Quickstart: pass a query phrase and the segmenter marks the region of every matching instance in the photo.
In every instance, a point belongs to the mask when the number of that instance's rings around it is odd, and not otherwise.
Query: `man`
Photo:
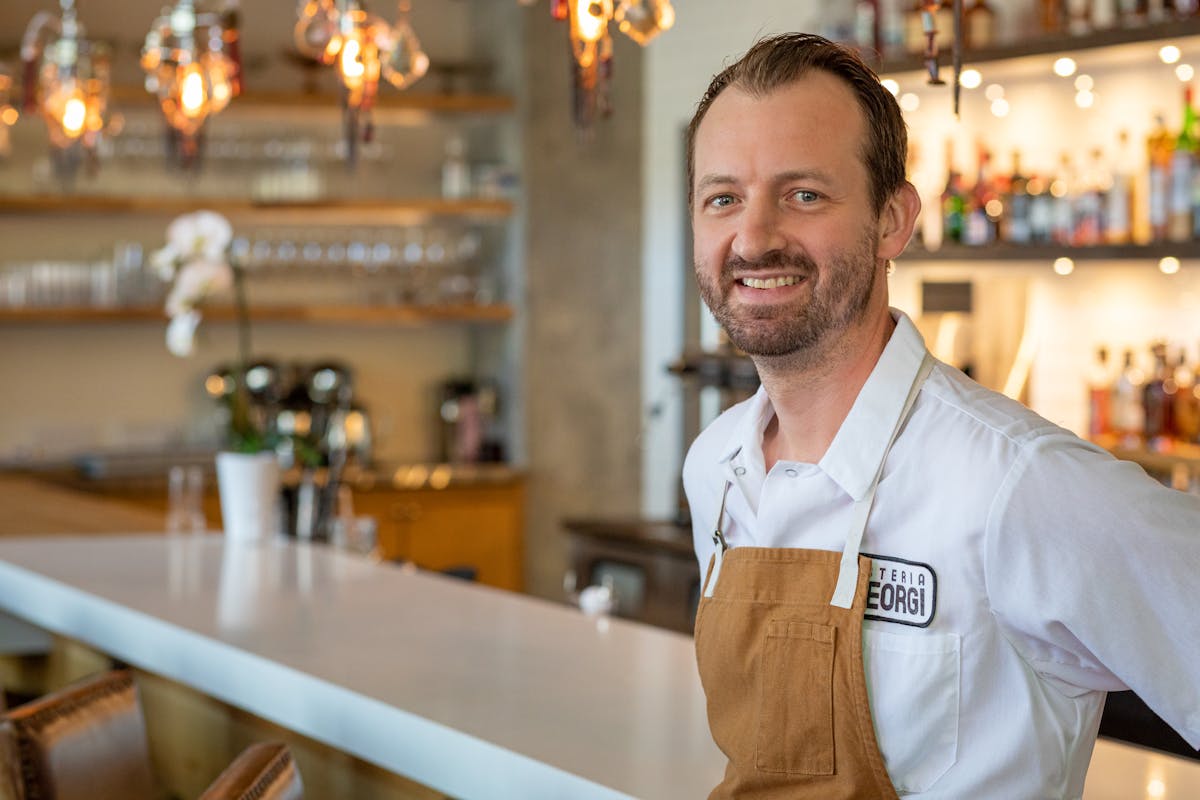
[[[705,590],[696,621],[697,657],[714,738],[729,760],[715,798],[893,798],[899,794],[960,799],[1080,798],[1106,691],[1132,688],[1194,746],[1200,746],[1200,626],[1193,599],[1200,562],[1200,499],[1161,487],[1142,473],[931,358],[909,318],[889,308],[886,272],[911,235],[920,200],[904,176],[907,132],[894,99],[855,54],[818,36],[791,34],[765,40],[714,79],[689,128],[689,176],[697,279],[705,301],[734,344],[753,357],[763,383],[759,393],[718,418],[693,444],[683,470]]]

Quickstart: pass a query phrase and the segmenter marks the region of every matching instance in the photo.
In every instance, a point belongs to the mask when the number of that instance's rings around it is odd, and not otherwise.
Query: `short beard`
[[[822,272],[808,255],[773,252],[757,262],[749,262],[731,254],[724,264],[718,283],[707,280],[700,264],[696,265],[697,282],[701,296],[734,345],[750,356],[812,363],[831,345],[833,335],[844,331],[862,317],[875,290],[879,272],[874,255],[875,231],[872,227],[853,250],[836,255]],[[737,307],[728,299],[734,283],[734,273],[784,271],[800,273],[809,284],[809,299],[799,303],[779,306]]]

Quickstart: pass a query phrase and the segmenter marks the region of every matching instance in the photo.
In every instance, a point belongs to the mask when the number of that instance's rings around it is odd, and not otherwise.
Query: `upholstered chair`
[[[0,798],[16,800],[157,800],[158,796],[152,774],[143,715],[133,676],[129,671],[112,671],[95,676],[10,710],[0,717]]]
[[[299,772],[286,745],[275,742],[253,744],[248,747],[231,763],[201,796],[200,800],[302,800],[303,788]]]

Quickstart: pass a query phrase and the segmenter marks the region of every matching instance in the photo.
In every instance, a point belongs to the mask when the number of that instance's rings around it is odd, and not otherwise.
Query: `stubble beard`
[[[713,281],[698,262],[695,266],[698,287],[704,301],[735,346],[757,361],[786,362],[797,367],[809,367],[822,359],[837,342],[837,334],[845,331],[864,315],[879,279],[874,253],[875,231],[867,232],[854,249],[837,255],[820,272],[814,260],[803,254],[771,253],[759,261],[751,263],[731,254],[724,264],[719,279]],[[809,284],[808,297],[786,304],[755,306],[737,306],[730,298],[734,283],[734,273],[782,271],[801,274]]]

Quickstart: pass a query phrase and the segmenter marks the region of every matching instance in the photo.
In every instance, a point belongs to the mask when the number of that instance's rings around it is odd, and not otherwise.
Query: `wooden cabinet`
[[[384,559],[410,561],[422,568],[439,571],[461,569],[472,570],[477,581],[483,584],[519,592],[523,587],[523,509],[524,487],[519,481],[497,485],[404,489],[381,488],[354,491],[355,513],[372,516],[377,520],[379,549]]]

